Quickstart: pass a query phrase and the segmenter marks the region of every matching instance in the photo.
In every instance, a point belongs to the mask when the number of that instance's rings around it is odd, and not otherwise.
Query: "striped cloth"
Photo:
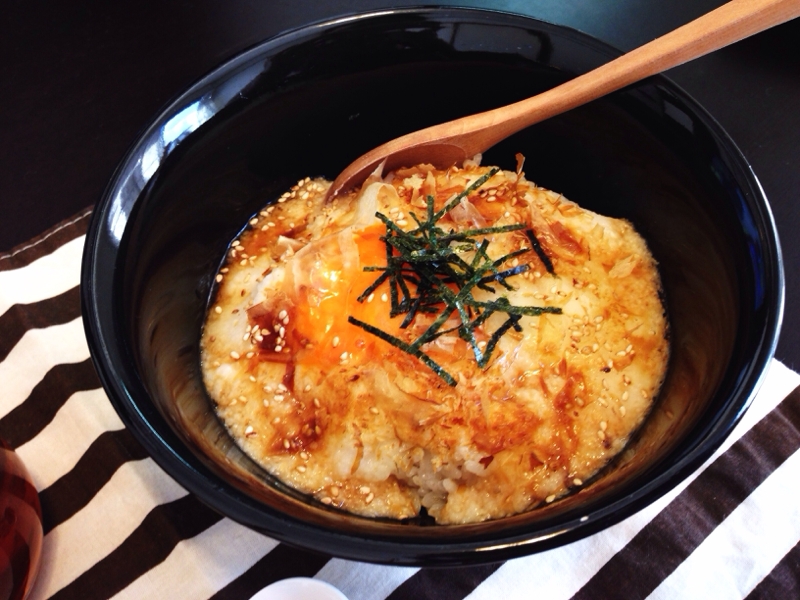
[[[0,258],[0,436],[14,446],[33,476],[43,507],[45,539],[40,573],[31,597],[66,599],[118,598],[247,599],[273,581],[294,576],[315,576],[341,589],[351,600],[544,598],[555,599],[648,598],[800,598],[800,375],[773,360],[763,389],[732,436],[701,469],[666,497],[617,525],[579,542],[533,556],[480,567],[438,569],[378,566],[322,556],[294,548],[247,529],[207,508],[160,469],[126,430],[104,394],[90,360],[81,319],[78,287],[81,255],[89,210]]]

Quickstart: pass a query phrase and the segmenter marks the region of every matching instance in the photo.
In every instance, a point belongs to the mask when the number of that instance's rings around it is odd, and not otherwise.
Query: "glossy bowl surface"
[[[487,152],[483,162],[514,169],[516,151],[525,154],[528,178],[600,213],[630,219],[647,240],[660,265],[671,326],[672,361],[657,408],[633,443],[598,482],[541,510],[485,523],[447,527],[366,519],[338,512],[305,498],[267,475],[236,447],[216,418],[201,382],[197,344],[214,273],[232,239],[254,213],[305,175],[334,178],[349,161],[379,143],[418,128],[527,97],[611,59],[619,52],[583,34],[520,16],[466,9],[408,9],[361,16],[314,25],[268,41],[224,64],[184,92],[151,123],[124,158],[95,211],[86,242],[82,280],[84,318],[92,356],[111,401],[135,436],[169,474],[219,512],[282,541],[351,559],[399,564],[446,565],[496,561],[558,546],[605,528],[653,502],[697,468],[723,441],[751,402],[775,347],[783,303],[783,277],[779,246],[767,201],[746,160],[710,115],[665,78],[657,77],[525,130]]]

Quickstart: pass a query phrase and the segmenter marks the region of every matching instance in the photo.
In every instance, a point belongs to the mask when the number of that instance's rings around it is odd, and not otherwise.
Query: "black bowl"
[[[356,156],[385,140],[418,128],[527,97],[614,58],[619,52],[578,32],[514,15],[465,9],[416,9],[361,16],[315,25],[269,40],[223,65],[188,89],[152,122],[122,162],[95,211],[87,238],[82,277],[82,297],[87,335],[95,364],[111,400],[129,429],[168,473],[209,505],[240,523],[289,543],[352,559],[400,564],[441,565],[496,561],[561,545],[616,523],[667,492],[708,458],[735,426],[753,397],[775,348],[783,303],[783,273],[777,237],[768,204],[751,169],[730,139],[704,110],[666,78],[656,77],[523,131],[488,151],[483,163],[513,168],[515,152],[524,153],[528,178],[600,213],[629,219],[646,238],[660,265],[671,326],[672,360],[658,405],[633,444],[595,484],[546,508],[495,521],[459,526],[407,524],[356,517],[325,507],[275,481],[240,451],[217,419],[200,379],[198,343],[213,276],[229,243],[253,213],[304,175],[333,177]]]

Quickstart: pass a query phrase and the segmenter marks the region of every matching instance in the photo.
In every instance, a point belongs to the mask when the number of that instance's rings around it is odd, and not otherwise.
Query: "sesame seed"
[[[607,422],[605,421],[601,421],[600,424],[600,428],[602,431],[606,431],[608,426]]]
[[[556,498],[556,497],[553,493],[545,498],[545,502],[548,503],[552,503]]]
[[[381,296],[381,300],[382,302],[386,302],[388,301],[388,297],[386,293],[383,293]]]
[[[283,442],[283,446],[285,449],[289,449],[290,447],[290,443],[288,439],[284,439]]]
[[[344,351],[340,356],[340,360],[343,361],[347,361],[349,357],[349,356],[348,352]]]
[[[340,338],[337,336],[335,336],[332,341],[332,345],[334,348],[338,347],[338,346],[340,342]]]
[[[373,414],[379,414],[379,410],[376,407],[372,406],[374,407],[370,407],[369,411]]]
[[[245,434],[246,436],[252,434],[254,431],[253,427],[250,425],[248,425],[245,429]]]
[[[407,220],[403,219],[399,219],[396,223],[398,226],[403,227],[407,225],[408,224]]]
[[[321,435],[322,431],[320,426],[316,425],[318,426],[315,426],[314,430],[317,435]]]
[[[272,422],[273,424],[277,424],[276,425],[281,423],[281,418],[279,417],[275,417]]]
[[[307,384],[304,388],[304,390],[302,391],[306,392],[310,391],[312,388],[313,387],[309,384]]]
[[[597,433],[598,438],[601,440],[605,440],[606,436],[605,432],[601,430],[598,430]]]
[[[625,406],[620,406],[619,410],[621,415],[622,416],[624,417],[625,416],[627,411]]]
[[[215,277],[215,281],[218,283],[222,281],[223,280],[223,276],[220,274],[219,274]]]
[[[324,504],[329,505],[332,503],[332,499],[330,497],[324,496],[326,497],[322,497],[320,501]]]
[[[255,382],[257,381],[255,377],[256,376],[251,375],[250,374],[249,379],[251,382]]]
[[[263,399],[263,406],[265,407],[269,407],[269,401],[267,399]]]
[[[243,341],[247,341],[250,337],[251,334],[248,330],[243,336]]]
[[[276,345],[274,349],[275,352],[281,352],[283,348],[281,345]]]
[[[371,503],[374,498],[374,494],[373,493],[369,493],[366,498],[365,501],[366,505],[367,504]]]
[[[603,316],[596,316],[594,319],[594,320],[596,323],[600,323],[603,322],[604,318]]]
[[[278,315],[278,319],[282,319],[281,320],[287,317],[288,315],[287,311],[284,309],[285,310],[281,310]]]
[[[304,460],[308,460],[309,456],[307,452],[303,451],[300,453],[300,457]]]
[[[629,396],[629,392],[628,391],[624,391],[621,397],[623,401],[628,400]]]
[[[374,299],[375,295],[376,294],[372,293],[368,296],[367,301],[368,303],[372,302]]]
[[[306,471],[307,469],[305,465],[298,465],[296,468],[297,471],[301,473],[307,472]]]
[[[580,486],[584,483],[583,482],[580,478],[574,478],[573,480],[573,484],[576,486]]]
[[[231,351],[230,356],[235,360],[239,360],[240,358],[240,357],[239,353],[235,351]]]
[[[314,398],[313,401],[314,406],[318,408],[320,407],[320,403],[318,399],[316,398]]]
[[[640,391],[641,395],[644,399],[648,399],[649,397],[649,395],[647,391],[643,389]]]
[[[216,314],[220,314],[222,313],[222,309],[220,306],[216,306],[214,309],[214,310]]]

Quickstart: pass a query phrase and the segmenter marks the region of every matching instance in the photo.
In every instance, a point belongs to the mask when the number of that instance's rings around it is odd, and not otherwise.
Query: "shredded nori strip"
[[[534,233],[531,229],[527,229],[525,233],[531,243],[533,249],[545,267],[548,273],[554,274],[554,268],[551,259],[546,255]]]
[[[401,340],[375,327],[357,319],[351,316],[347,316],[349,322],[362,328],[366,331],[382,339],[412,355],[418,358],[448,383],[448,385],[455,386],[457,381],[438,364],[429,357],[419,350],[412,347]]]
[[[476,288],[492,293],[497,293],[490,283],[499,285],[508,290],[515,289],[507,280],[530,269],[528,263],[505,268],[505,263],[527,252],[534,251],[550,273],[554,273],[553,266],[531,229],[522,224],[445,231],[437,225],[441,218],[500,170],[494,167],[448,201],[438,212],[434,210],[434,197],[426,196],[426,220],[413,213],[409,213],[418,227],[407,232],[379,211],[375,216],[386,225],[386,234],[380,238],[386,248],[386,266],[366,266],[363,270],[380,273],[373,283],[356,299],[362,303],[386,281],[390,285],[390,317],[405,315],[399,328],[406,329],[419,313],[439,313],[426,330],[410,344],[374,326],[349,316],[348,321],[420,360],[450,385],[455,386],[457,381],[420,348],[444,334],[455,332],[470,345],[480,368],[486,367],[499,340],[509,329],[522,330],[519,322],[522,316],[536,316],[544,313],[561,314],[561,308],[545,306],[513,306],[504,295],[489,301],[478,301],[471,293]],[[483,235],[509,233],[523,229],[533,248],[522,248],[493,260],[488,255],[489,240]],[[490,336],[482,350],[475,336],[475,330],[480,327],[495,313],[504,313],[509,316]],[[441,329],[453,313],[458,313],[461,324],[454,328]],[[466,252],[475,252],[470,262],[465,261],[460,254]]]

